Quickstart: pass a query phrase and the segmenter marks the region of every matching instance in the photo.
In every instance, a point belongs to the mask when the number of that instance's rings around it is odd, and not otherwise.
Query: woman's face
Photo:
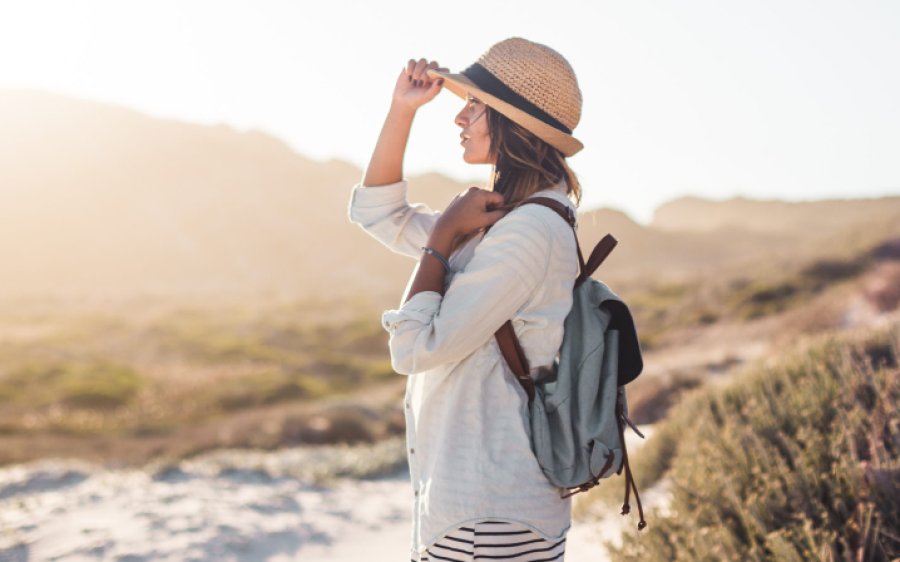
[[[487,106],[480,100],[468,94],[465,105],[455,118],[455,123],[462,128],[460,136],[464,151],[463,158],[465,162],[472,164],[494,164],[493,159],[489,156],[490,137],[486,115]]]

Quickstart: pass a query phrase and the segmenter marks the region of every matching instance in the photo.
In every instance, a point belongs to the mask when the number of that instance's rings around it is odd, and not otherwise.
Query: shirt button
[[[415,449],[414,448],[410,448],[409,451],[412,455],[413,454],[415,453]]]

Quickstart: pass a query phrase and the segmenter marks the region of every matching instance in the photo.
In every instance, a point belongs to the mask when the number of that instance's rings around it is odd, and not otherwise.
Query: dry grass
[[[323,310],[295,302],[266,308],[181,306],[152,312],[68,310],[55,314],[42,310],[19,310],[8,316],[17,325],[0,344],[0,463],[18,462],[52,454],[78,454],[81,449],[89,456],[113,458],[134,456],[127,451],[145,451],[136,455],[194,450],[240,441],[275,447],[283,440],[297,443],[295,431],[263,431],[261,425],[284,425],[279,408],[320,403],[332,397],[345,396],[404,381],[392,371],[387,353],[387,337],[373,309],[361,307],[354,313],[322,319]],[[347,412],[335,411],[316,414],[331,421],[332,429],[323,433],[308,433],[310,442],[352,442],[359,433]],[[386,430],[388,413],[374,425],[369,438],[381,438],[394,432]]]
[[[634,470],[641,490],[665,475],[671,479],[673,494],[668,515],[653,514],[648,517],[649,527],[639,537],[628,533],[621,548],[612,548],[615,560],[794,560],[888,561],[900,556],[900,508],[900,414],[896,406],[900,399],[900,323],[886,329],[859,334],[829,334],[801,343],[774,365],[760,365],[725,388],[712,388],[691,394],[656,431],[651,441],[635,455]]]

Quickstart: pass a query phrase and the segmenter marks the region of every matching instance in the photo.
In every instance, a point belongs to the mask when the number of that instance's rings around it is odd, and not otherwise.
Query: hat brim
[[[442,72],[435,69],[427,69],[427,75],[433,80],[440,78],[444,80],[443,86],[464,100],[470,94],[479,99],[511,120],[525,128],[547,143],[561,151],[567,157],[571,156],[583,149],[583,144],[576,138],[559,130],[509,103],[486,92],[480,88],[465,75],[457,73]]]

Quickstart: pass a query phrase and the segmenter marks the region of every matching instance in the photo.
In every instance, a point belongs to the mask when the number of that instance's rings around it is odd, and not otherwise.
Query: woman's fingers
[[[429,82],[432,80],[427,71],[438,67],[438,63],[436,61],[432,61],[422,66],[421,72],[418,79],[424,81]]]
[[[416,62],[410,75],[410,80],[413,85],[417,86],[421,86],[421,76],[427,62],[423,57]]]
[[[410,59],[407,64],[407,68],[406,72],[409,77],[413,77],[412,76],[415,70],[417,62],[415,59]]]
[[[418,81],[422,80],[422,75],[427,64],[426,59],[422,58],[417,63],[412,77],[414,81]]]
[[[415,75],[417,66],[419,62],[415,59],[410,59],[407,64],[406,70],[407,80],[411,83],[409,84],[415,85]]]
[[[473,219],[479,223],[479,227],[486,226],[495,222],[501,218],[506,214],[507,210],[493,210],[504,203],[504,196],[500,193],[479,188],[473,188],[469,193],[473,200],[472,205]]]
[[[438,62],[421,58],[417,59],[409,59],[398,77],[394,92],[394,101],[412,108],[417,109],[434,98],[442,90],[443,80],[436,80],[428,75],[428,71],[439,68]]]
[[[494,191],[486,190],[481,190],[485,199],[485,208],[501,205],[504,203],[504,196],[500,193]]]
[[[481,217],[484,222],[484,227],[491,225],[502,218],[507,214],[508,210],[504,209],[495,210],[497,207],[502,206],[505,200],[502,194],[493,191],[485,190],[481,190],[483,200],[482,215]]]
[[[426,71],[430,69],[435,69],[439,67],[437,61],[428,62],[424,57],[417,60],[411,58],[407,64],[407,71],[410,81],[414,83],[414,85],[419,86],[432,81]]]
[[[499,193],[472,186],[455,196],[439,218],[439,224],[457,234],[461,235],[479,231],[496,222],[508,213],[508,209],[495,209],[503,204],[504,200],[503,195]]]

